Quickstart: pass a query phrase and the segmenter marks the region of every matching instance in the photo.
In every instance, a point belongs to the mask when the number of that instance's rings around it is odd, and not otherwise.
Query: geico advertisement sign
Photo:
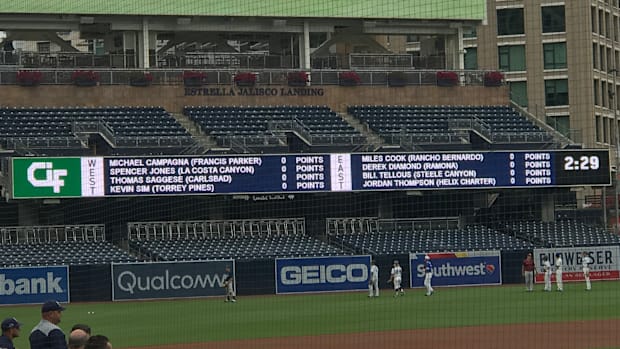
[[[68,268],[64,265],[59,267],[43,267],[21,268],[9,268],[0,270],[0,304],[17,304],[40,303],[50,299],[55,299],[62,302],[69,302],[69,287]]]
[[[350,290],[366,289],[369,275],[370,261],[370,256],[348,256],[344,257],[318,257],[314,258],[276,259],[276,293],[316,292],[327,291]]]
[[[431,254],[431,261],[432,285],[445,286],[478,285],[497,284],[501,284],[501,269],[499,252],[490,253],[484,256],[478,256],[473,253],[453,253]],[[426,274],[426,266],[424,260],[425,254],[412,254],[410,259],[411,273],[411,283],[412,287],[423,287]]]
[[[234,261],[227,260],[225,261],[191,262],[173,263],[118,264],[112,264],[113,294],[113,300],[138,299],[171,298],[214,296],[224,295],[224,282],[228,275],[234,275]]]

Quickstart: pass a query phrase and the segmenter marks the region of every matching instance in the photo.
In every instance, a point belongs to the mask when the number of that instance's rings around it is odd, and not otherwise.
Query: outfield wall
[[[38,297],[55,298],[77,302],[110,301],[115,299],[112,286],[119,279],[118,274],[129,271],[142,278],[131,285],[122,287],[134,289],[123,296],[116,295],[119,300],[225,296],[225,290],[222,286],[226,275],[233,275],[238,295],[273,295],[279,293],[296,293],[365,290],[365,282],[359,281],[369,275],[363,269],[368,268],[371,256],[344,256],[250,260],[243,261],[223,260],[190,262],[132,263],[70,266],[67,274],[63,272],[64,266],[10,268],[0,269],[0,304],[23,304]],[[496,252],[490,251],[435,254],[434,267],[441,268],[447,261],[456,265],[464,264],[454,260],[471,259],[472,275],[455,275],[456,283],[436,278],[436,286],[446,285],[505,284],[522,283],[521,264],[526,254],[531,251]],[[388,290],[393,286],[387,282],[393,261],[398,258],[403,269],[403,286],[410,287],[411,265],[414,265],[414,279],[420,264],[419,257],[423,254],[373,256],[380,271],[379,280],[380,288]],[[619,266],[605,264],[605,256],[617,260],[618,246],[598,246],[576,249],[590,251],[601,258],[595,258],[594,270],[605,269],[611,275],[608,279],[617,279]],[[283,272],[290,272],[288,279],[298,281],[303,277],[304,282],[289,282],[287,288],[277,290],[277,285],[282,285]],[[206,291],[188,290],[192,283],[204,283]],[[474,274],[481,262],[488,274],[481,278]],[[330,276],[342,285],[328,285]],[[420,287],[419,280],[413,280],[413,287]],[[308,267],[302,277],[300,272],[302,267]],[[114,268],[120,269],[114,281]],[[145,293],[138,289],[151,287]],[[566,254],[573,249],[562,249]],[[289,268],[284,271],[278,265]],[[198,280],[197,275],[207,279]],[[582,281],[578,277],[571,281]],[[500,265],[495,265],[497,259]]]

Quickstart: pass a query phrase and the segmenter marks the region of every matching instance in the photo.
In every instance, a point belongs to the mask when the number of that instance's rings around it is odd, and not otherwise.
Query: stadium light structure
[[[612,91],[608,91],[609,95],[611,109],[613,116],[614,125],[613,129],[615,141],[615,163],[616,171],[614,175],[614,222],[613,226],[615,235],[620,232],[618,218],[620,215],[620,209],[618,201],[619,190],[618,185],[618,172],[620,168],[620,136],[618,112],[617,80],[618,70],[616,54],[616,41],[620,34],[616,31],[608,32],[607,30],[606,35],[610,36],[613,55],[611,70],[607,73],[611,73],[612,77]],[[613,14],[613,6],[611,1],[608,1],[606,6],[608,11]]]

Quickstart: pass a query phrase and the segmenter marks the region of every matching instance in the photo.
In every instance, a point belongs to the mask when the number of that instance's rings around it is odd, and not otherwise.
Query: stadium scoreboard
[[[121,157],[12,158],[12,198],[147,196],[148,195],[187,195],[307,192],[343,192],[354,191],[513,188],[578,186],[604,186],[612,184],[608,150],[555,150],[547,151],[422,152],[418,153],[347,153],[325,154],[243,155]]]

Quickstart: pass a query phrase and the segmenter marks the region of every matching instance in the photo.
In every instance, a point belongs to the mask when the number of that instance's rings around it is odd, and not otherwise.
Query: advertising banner
[[[425,269],[424,258],[427,254],[431,260],[433,274],[432,281],[432,286],[455,286],[478,285],[488,285],[501,284],[501,260],[499,251],[476,251],[472,252],[457,252],[418,254],[410,254],[411,287],[424,287]]]
[[[4,305],[17,304],[35,304],[44,302],[53,299],[63,303],[69,302],[70,298],[69,291],[69,272],[67,266],[55,266],[52,267],[4,268],[0,270],[0,304]]]
[[[179,262],[112,264],[112,300],[121,300],[180,298],[216,296],[225,296],[224,282],[227,277],[232,274],[234,279],[234,260],[218,260],[216,261],[201,261]]]
[[[563,269],[562,278],[563,282],[567,282],[584,281],[582,261],[582,253],[585,252],[592,258],[593,262],[590,266],[590,280],[615,280],[620,279],[620,246],[592,246],[588,247],[570,247],[562,248],[534,249],[534,259],[537,273],[535,279],[536,283],[544,283],[544,276],[542,268],[543,262],[542,257],[546,255],[552,266],[552,282],[555,282],[555,265],[556,255],[560,252],[562,260]]]
[[[292,258],[276,259],[275,263],[276,279],[276,294],[291,293],[319,292],[332,291],[365,290],[368,286],[368,282],[371,256],[353,256],[333,257]]]

